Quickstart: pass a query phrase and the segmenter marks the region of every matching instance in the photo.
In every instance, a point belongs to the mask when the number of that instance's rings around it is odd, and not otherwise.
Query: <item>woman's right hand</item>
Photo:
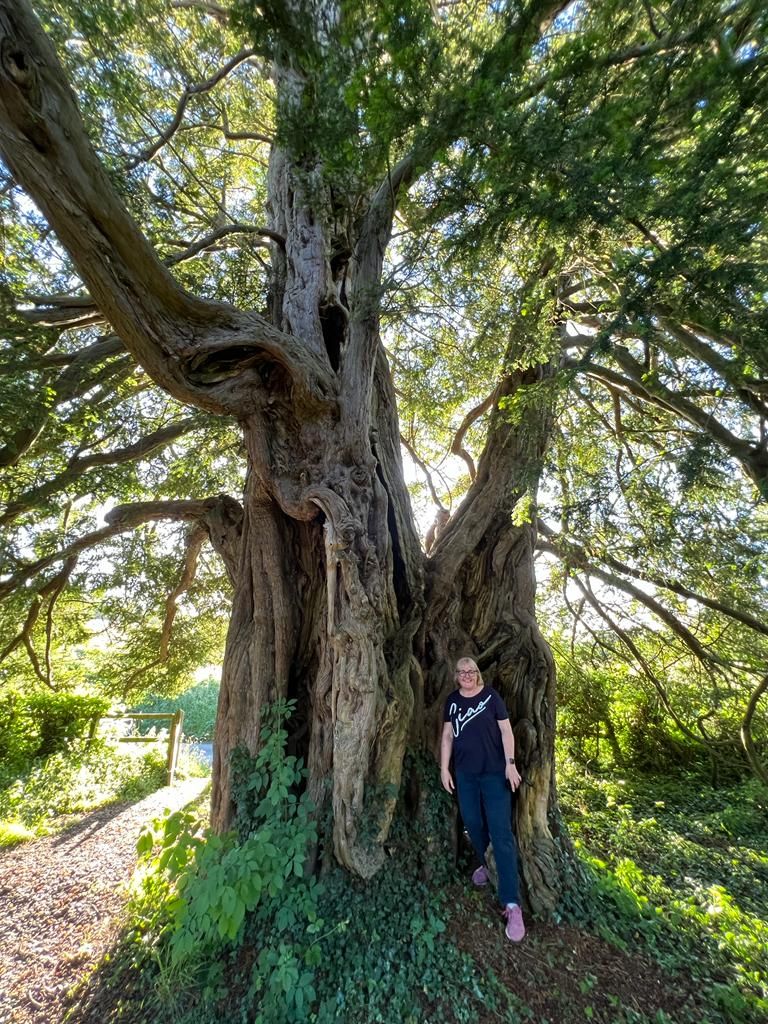
[[[455,789],[454,781],[449,769],[447,768],[441,768],[441,781],[444,789],[449,793],[453,793]]]

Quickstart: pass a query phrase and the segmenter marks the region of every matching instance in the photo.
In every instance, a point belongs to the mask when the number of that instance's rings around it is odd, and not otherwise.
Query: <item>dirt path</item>
[[[62,998],[78,979],[104,954],[117,931],[116,917],[124,900],[124,887],[136,861],[135,844],[142,826],[166,808],[176,809],[198,798],[206,783],[206,779],[190,779],[171,788],[163,788],[138,803],[113,805],[91,813],[63,833],[0,852],[0,1024],[56,1024],[62,1018]]]

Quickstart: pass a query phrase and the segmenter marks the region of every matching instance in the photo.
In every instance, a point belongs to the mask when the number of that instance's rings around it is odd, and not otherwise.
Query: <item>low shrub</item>
[[[0,693],[0,768],[13,772],[21,772],[36,760],[45,758],[64,750],[72,742],[87,735],[94,720],[107,713],[110,703],[107,698],[44,690],[27,692],[5,687]]]
[[[17,776],[5,770],[0,777],[0,817],[6,830],[14,831],[25,830],[27,834],[44,834],[57,828],[57,819],[77,813],[88,811],[119,800],[136,801],[164,785],[166,780],[165,754],[155,748],[139,756],[120,752],[96,739],[92,744],[77,743],[36,763]]]

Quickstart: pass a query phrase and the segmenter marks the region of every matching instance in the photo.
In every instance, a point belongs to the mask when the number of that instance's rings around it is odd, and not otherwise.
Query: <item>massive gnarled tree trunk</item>
[[[332,809],[333,851],[342,865],[366,878],[381,867],[408,742],[433,745],[438,714],[458,655],[472,653],[512,707],[526,783],[519,803],[518,830],[531,903],[539,910],[552,909],[562,886],[568,849],[558,841],[553,765],[554,671],[551,656],[534,620],[533,523],[511,513],[535,488],[549,427],[547,408],[517,425],[496,409],[476,481],[424,564],[403,478],[394,391],[378,328],[382,267],[398,193],[415,178],[416,158],[404,158],[377,188],[359,189],[341,197],[330,188],[321,158],[273,146],[269,182],[274,277],[268,315],[195,299],[179,288],[117,198],[87,138],[55,54],[24,0],[0,0],[2,71],[0,78],[0,140],[8,164],[41,208],[71,254],[94,301],[156,383],[187,404],[237,418],[243,428],[248,464],[233,607],[224,661],[214,771],[213,822],[224,829],[233,815],[228,756],[238,744],[257,749],[261,706],[280,695],[298,698],[297,728],[307,755],[310,789],[319,806]],[[274,68],[279,118],[297,118],[307,81],[288,59]],[[499,399],[544,373],[535,370],[507,377]],[[323,20],[318,16],[315,43],[323,45]]]

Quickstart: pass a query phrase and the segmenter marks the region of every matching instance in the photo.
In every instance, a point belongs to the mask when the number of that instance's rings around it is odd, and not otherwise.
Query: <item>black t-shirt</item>
[[[456,771],[468,774],[477,774],[505,771],[506,760],[498,722],[509,718],[504,702],[496,690],[486,685],[473,697],[463,697],[458,689],[452,692],[446,700],[444,708],[444,721],[452,724],[454,764]]]

